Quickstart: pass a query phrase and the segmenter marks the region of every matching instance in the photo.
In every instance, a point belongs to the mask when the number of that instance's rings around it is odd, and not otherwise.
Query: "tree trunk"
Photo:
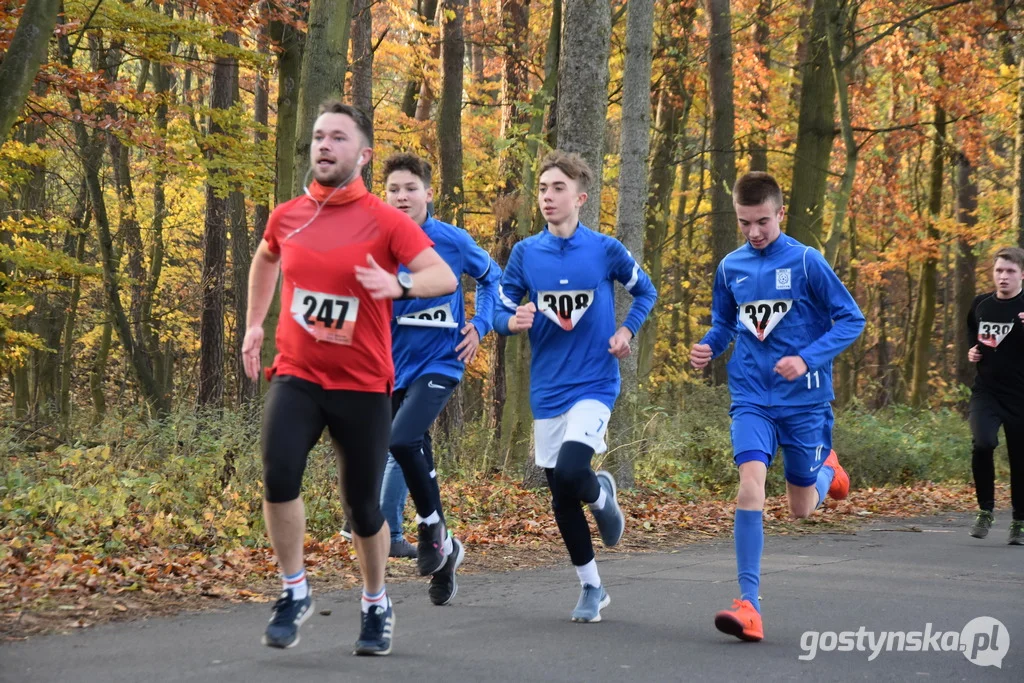
[[[841,34],[837,27],[837,0],[815,0],[812,18],[812,29],[809,38],[809,58],[803,67],[796,147],[788,219],[786,229],[787,234],[807,245],[821,248],[822,217],[832,148],[835,133],[835,84],[828,41],[829,33]]]
[[[1015,127],[1016,128],[1014,160],[1013,164],[1014,172],[1014,182],[1012,224],[1017,233],[1018,244],[1024,248],[1024,54],[1018,60],[1018,91]]]
[[[443,17],[441,32],[441,96],[437,126],[439,150],[439,164],[440,186],[436,204],[437,216],[458,226],[464,226],[464,198],[462,156],[462,106],[465,54],[464,27],[466,0],[442,0],[441,13]]]
[[[713,272],[719,262],[737,246],[737,223],[731,195],[732,186],[735,180],[735,114],[733,98],[733,79],[730,1],[726,0],[706,0],[709,20],[709,98],[711,102],[711,223],[710,227],[712,254],[711,267]],[[717,385],[727,382],[724,354],[713,362],[711,368],[712,382]]]
[[[972,165],[969,159],[962,153],[957,156],[957,186],[956,217],[961,229],[957,241],[957,249],[955,261],[955,317],[954,321],[955,377],[958,384],[969,386],[973,383],[975,366],[967,360],[967,353],[970,347],[964,331],[969,311],[976,293],[976,276],[977,260],[970,241],[964,233],[968,232],[977,225],[978,185],[972,174]]]
[[[500,152],[498,174],[500,185],[495,203],[497,260],[506,264],[512,248],[521,237],[520,230],[525,227],[517,220],[520,212],[520,204],[530,202],[529,189],[522,184],[527,168],[532,167],[532,156],[526,153],[523,142],[529,118],[523,103],[527,100],[528,75],[524,54],[528,47],[529,5],[521,0],[503,0],[500,10],[502,20],[501,39],[506,46],[502,62],[502,122],[500,134],[502,140],[514,142]],[[495,361],[492,367],[492,396],[488,412],[491,423],[497,426],[495,437],[498,444],[501,439],[501,410],[506,401],[505,362],[507,338],[499,335],[496,339]]]
[[[852,129],[852,115],[850,109],[847,79],[844,66],[840,36],[833,32],[834,25],[830,25],[827,37],[832,73],[836,88],[842,133],[846,154],[846,158],[839,190],[836,194],[831,230],[824,249],[826,260],[831,264],[835,264],[846,224],[847,210],[853,190],[859,151]]]
[[[81,293],[81,278],[78,274],[72,278],[71,295],[65,320],[60,357],[60,376],[59,409],[61,417],[61,433],[64,438],[68,438],[71,415],[71,372],[74,361],[73,353],[74,339],[74,334],[77,318],[77,311]],[[80,263],[84,258],[86,237],[85,229],[88,224],[86,219],[82,231],[77,235],[75,257]],[[85,203],[84,195],[81,202]]]
[[[770,95],[769,97],[771,67],[770,54],[770,33],[768,21],[772,10],[773,0],[759,0],[757,5],[755,23],[753,31],[757,61],[763,73],[763,77],[759,76],[756,81],[755,88],[754,117],[754,129],[750,146],[750,160],[749,171],[768,172],[768,132],[771,126],[769,111]]]
[[[276,175],[275,198],[277,204],[286,202],[294,196],[293,190],[303,187],[303,177],[296,178],[295,167],[295,155],[298,112],[298,99],[304,48],[304,36],[294,28],[282,22],[275,21],[270,23],[269,32],[270,38],[280,47],[277,54],[278,82],[276,135],[276,159],[275,163]]]
[[[647,271],[656,290],[661,291],[663,272],[663,250],[667,238],[672,196],[677,168],[674,162],[678,127],[681,122],[675,103],[676,96],[666,84],[659,91],[655,121],[655,134],[649,169],[650,187],[646,210],[646,223],[644,253]],[[637,357],[637,372],[640,377],[651,377],[654,348],[659,328],[660,314],[664,307],[661,298],[640,333]]]
[[[617,237],[640,264],[644,265],[644,243],[648,194],[648,169],[650,146],[651,83],[654,0],[632,0],[628,5],[623,88],[620,150],[621,158],[617,215]],[[639,421],[639,409],[645,405],[646,388],[639,384],[637,372],[637,356],[632,354],[620,361],[621,382],[620,407],[612,416],[609,430],[614,446],[636,443],[644,436],[635,429]],[[631,489],[635,483],[633,462],[637,455],[636,449],[619,449],[610,456],[610,465],[620,486]],[[625,321],[632,300],[628,293],[616,287],[616,322]]]
[[[93,424],[99,424],[107,414],[107,400],[103,385],[107,378],[107,361],[110,357],[110,345],[113,335],[114,327],[109,320],[103,324],[103,332],[100,336],[100,344],[96,349],[96,356],[92,364],[92,370],[89,374],[89,392],[92,397]]]
[[[483,19],[480,4],[482,0],[469,0],[470,18],[470,38],[469,42],[471,71],[474,84],[482,85],[486,80],[484,51],[481,39],[481,32],[483,25]]]
[[[372,96],[372,73],[373,61],[372,38],[373,27],[372,18],[372,0],[353,0],[352,45],[351,89],[353,105],[365,113],[373,124],[374,110]],[[362,169],[362,175],[365,186],[372,192],[373,180],[373,157]]]
[[[807,62],[809,41],[809,27],[813,9],[814,0],[799,0],[801,7],[798,19],[797,36],[797,43],[793,65],[790,76],[790,88],[789,103],[793,111],[797,111],[801,100],[801,79]]]
[[[303,57],[298,97],[294,164],[296,171],[291,194],[296,195],[301,194],[310,166],[310,150],[313,128],[320,104],[330,98],[341,98],[344,87],[351,22],[352,0],[310,0],[308,28]]]
[[[212,168],[208,171],[206,190],[206,212],[203,247],[202,286],[202,303],[200,321],[200,354],[198,392],[198,404],[202,406],[221,407],[224,399],[225,349],[224,319],[225,307],[225,275],[228,223],[231,211],[228,186],[230,182],[225,171]],[[234,57],[216,57],[213,72],[210,105],[212,112],[207,132],[211,138],[226,133],[217,118],[218,110],[229,110],[234,103],[238,84],[238,65]],[[223,34],[222,39],[227,45],[238,46],[238,37],[236,33],[229,31]],[[207,161],[214,162],[217,153],[211,148],[206,151]]]
[[[935,223],[941,208],[943,177],[944,147],[946,128],[946,113],[940,105],[935,106],[935,138],[933,142],[930,174],[928,240],[928,253],[922,266],[919,299],[920,312],[917,328],[910,401],[914,407],[922,407],[926,401],[929,388],[928,375],[931,357],[930,349],[936,302],[936,275],[940,235]]]
[[[46,59],[47,51],[62,4],[61,0],[25,0],[23,12],[10,44],[0,60],[0,146],[5,143],[16,120],[20,115],[40,66]]]
[[[418,96],[415,101],[414,118],[418,121],[428,121],[434,98],[434,94],[425,73],[421,73],[421,78],[419,85]],[[438,0],[421,0],[421,17],[427,24],[436,25],[439,14]],[[431,42],[430,51],[431,60],[439,59],[441,48],[440,40]]]
[[[579,153],[589,164],[593,172],[593,180],[587,201],[580,210],[580,222],[596,230],[600,227],[601,194],[605,131],[608,105],[609,59],[611,28],[611,13],[609,0],[566,0],[559,66],[557,114],[557,147],[562,151]]]

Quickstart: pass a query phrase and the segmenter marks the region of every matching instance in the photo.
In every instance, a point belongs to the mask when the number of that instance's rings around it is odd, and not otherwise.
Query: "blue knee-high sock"
[[[735,518],[734,537],[737,560],[738,579],[742,599],[747,600],[759,611],[759,589],[760,569],[764,540],[762,511],[737,509]]]
[[[828,466],[823,466],[818,470],[817,480],[815,484],[819,497],[819,499],[816,507],[821,505],[825,499],[835,475],[834,467]]]

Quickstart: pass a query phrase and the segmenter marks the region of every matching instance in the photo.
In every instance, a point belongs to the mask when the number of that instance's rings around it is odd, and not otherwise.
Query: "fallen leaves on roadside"
[[[84,628],[103,621],[137,618],[205,607],[222,602],[266,602],[276,598],[278,582],[277,564],[263,539],[250,539],[261,547],[238,546],[214,552],[181,546],[161,547],[138,544],[116,554],[101,555],[68,548],[52,534],[42,542],[13,544],[22,550],[0,558],[0,639],[17,639],[36,633]],[[504,571],[565,562],[565,551],[550,509],[550,494],[545,490],[529,490],[506,478],[447,481],[442,487],[452,527],[468,547],[466,571]],[[913,486],[854,490],[844,502],[827,501],[823,512],[799,524],[790,521],[784,496],[766,500],[765,519],[767,533],[804,533],[845,528],[873,518],[926,516],[943,512],[970,510],[975,506],[973,486],[924,483]],[[732,500],[688,497],[674,491],[640,489],[620,492],[619,499],[626,516],[627,534],[614,552],[639,552],[671,549],[681,544],[731,535],[734,506]],[[324,540],[307,539],[305,550],[307,573],[320,590],[352,588],[360,584],[353,545],[338,535]],[[390,562],[388,581],[420,580],[410,562]],[[1005,485],[998,488],[998,504],[1006,505],[1009,499]],[[8,529],[0,532],[0,544],[12,541]]]

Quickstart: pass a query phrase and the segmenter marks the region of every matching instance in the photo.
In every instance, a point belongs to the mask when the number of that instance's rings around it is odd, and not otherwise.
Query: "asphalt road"
[[[599,555],[599,567],[612,599],[599,624],[573,624],[568,619],[580,590],[571,567],[463,577],[453,606],[438,608],[428,603],[425,581],[395,585],[389,589],[397,611],[394,650],[390,657],[359,658],[349,655],[358,630],[358,592],[317,595],[318,613],[303,627],[300,645],[282,652],[259,645],[270,605],[243,605],[220,611],[102,626],[68,636],[51,636],[0,646],[0,682],[216,681],[220,682],[403,681],[454,683],[464,681],[877,681],[1024,681],[1024,548],[1005,545],[1009,514],[997,511],[997,528],[982,542],[967,536],[965,515],[868,523],[855,534],[814,534],[767,538],[763,563],[762,600],[766,639],[760,643],[742,643],[713,629],[713,612],[728,607],[737,593],[732,543],[723,541],[686,546],[669,553]]]

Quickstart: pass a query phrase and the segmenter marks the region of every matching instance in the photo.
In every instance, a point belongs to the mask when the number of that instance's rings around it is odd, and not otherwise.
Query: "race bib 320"
[[[744,326],[761,341],[765,339],[792,308],[792,300],[762,300],[739,304],[739,318]]]

